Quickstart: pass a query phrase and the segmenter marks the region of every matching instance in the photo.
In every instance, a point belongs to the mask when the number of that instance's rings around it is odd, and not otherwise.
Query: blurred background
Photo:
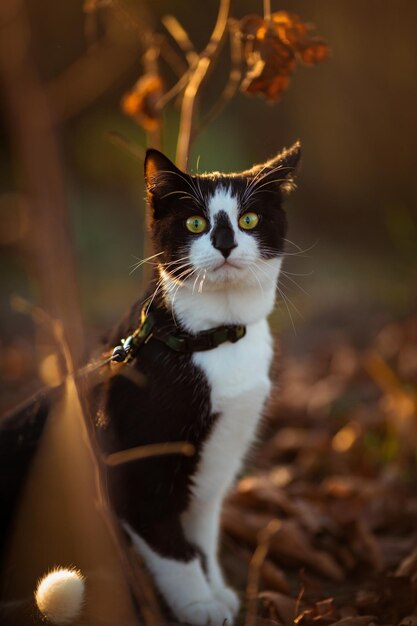
[[[89,12],[94,2],[35,0],[26,3],[23,25],[14,25],[16,2],[4,3],[0,13],[2,33],[2,104],[0,190],[1,291],[0,296],[0,409],[9,408],[43,383],[37,365],[43,347],[32,318],[10,306],[13,293],[60,316],[47,291],[57,291],[73,327],[71,331],[86,354],[138,296],[142,287],[141,269],[130,275],[132,263],[143,257],[144,189],[141,153],[146,147],[145,131],[121,111],[121,99],[143,72],[142,59],[146,45],[146,31],[164,31],[159,18],[168,13],[175,14],[199,52],[206,44],[217,14],[218,1],[207,0],[201,10],[187,0],[163,1],[125,0],[123,10],[115,11],[103,1],[98,15]],[[303,160],[296,191],[287,200],[291,242],[285,269],[294,273],[280,285],[292,303],[281,301],[272,321],[288,353],[306,352],[328,337],[346,334],[360,342],[372,331],[390,320],[400,320],[417,309],[417,177],[413,170],[417,140],[417,39],[415,35],[417,4],[411,0],[378,2],[299,0],[273,1],[272,10],[295,11],[304,22],[313,23],[332,51],[329,59],[314,68],[297,66],[289,88],[277,104],[267,104],[264,99],[239,93],[192,144],[189,169],[234,171],[265,160],[299,138],[303,145]],[[203,111],[221,91],[229,70],[227,43],[199,98]],[[179,113],[174,104],[165,111],[162,149],[174,159]],[[30,39],[30,69],[14,85],[13,62],[19,63],[19,36]],[[239,18],[251,13],[263,14],[261,1],[241,0],[232,3],[232,16]],[[54,122],[54,131],[36,135],[46,109]],[[63,254],[45,269],[44,253],[54,247]],[[172,70],[166,69],[168,87],[176,81]],[[27,99],[18,97],[21,86],[28,88]]]
[[[417,4],[412,0],[366,1],[272,0],[272,10],[295,12],[327,42],[331,55],[316,67],[297,65],[287,90],[276,104],[240,91],[193,142],[188,163],[189,171],[236,171],[264,161],[300,138],[304,154],[296,191],[288,198],[289,241],[278,304],[270,322],[280,341],[280,395],[271,402],[263,446],[250,461],[252,473],[241,480],[228,498],[223,519],[231,580],[242,591],[246,583],[247,563],[271,514],[281,519],[281,534],[275,537],[262,579],[266,589],[282,592],[294,604],[284,620],[277,605],[269,617],[290,624],[313,588],[312,602],[344,595],[349,607],[325,621],[301,621],[307,626],[325,626],[349,615],[368,614],[360,624],[405,624],[399,621],[415,609],[417,594],[417,499],[416,495],[417,380],[417,177],[413,171],[417,141]],[[160,133],[156,127],[154,103],[135,82],[155,67],[155,41],[160,48],[165,94],[186,70],[186,60],[161,23],[167,14],[175,15],[199,53],[208,42],[219,7],[218,1],[162,0],[0,0],[0,412],[9,409],[43,385],[53,387],[60,381],[60,357],[70,354],[76,366],[84,361],[142,291],[147,273],[131,266],[146,255],[143,155],[147,145],[159,146],[174,160],[180,117],[180,100],[175,96],[164,110]],[[136,624],[131,592],[143,584],[127,586],[126,565],[110,536],[96,478],[97,455],[92,454],[85,436],[85,416],[71,377],[67,377],[66,395],[50,416],[13,525],[10,558],[0,585],[0,608],[9,626],[37,622],[31,597],[38,578],[54,564],[77,564],[86,575],[89,587],[86,611],[79,624]],[[230,73],[230,43],[226,40],[199,94],[196,120],[202,120],[222,91]],[[15,484],[14,468],[24,465],[14,451],[17,442],[31,449],[31,432],[7,421],[0,459],[0,491]],[[263,15],[263,0],[232,0],[231,16]],[[379,574],[377,595],[360,597],[360,576]],[[126,110],[139,104],[145,129]],[[308,587],[303,567],[322,578]],[[63,348],[61,328],[51,320],[62,320],[69,351]],[[2,494],[2,517],[10,516]],[[164,34],[151,43],[149,32]]]

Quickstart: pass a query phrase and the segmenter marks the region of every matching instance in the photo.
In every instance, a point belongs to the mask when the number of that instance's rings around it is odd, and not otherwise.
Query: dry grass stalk
[[[247,612],[245,626],[254,626],[256,620],[257,604],[261,574],[261,569],[267,555],[272,537],[279,529],[282,523],[277,519],[272,519],[267,525],[258,535],[258,545],[252,557],[249,567],[247,588],[246,592],[247,602]]]
[[[104,461],[108,466],[112,467],[120,465],[125,463],[157,456],[173,454],[181,454],[187,456],[193,456],[195,453],[195,449],[193,445],[187,442],[166,442],[168,443],[157,444],[153,444],[131,448],[113,453],[105,457]]]

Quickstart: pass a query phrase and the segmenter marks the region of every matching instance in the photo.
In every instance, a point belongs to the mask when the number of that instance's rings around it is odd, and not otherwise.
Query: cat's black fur
[[[187,508],[190,492],[191,479],[198,461],[200,448],[208,435],[217,417],[211,410],[209,389],[203,373],[192,363],[190,354],[178,354],[159,341],[151,340],[141,348],[138,358],[124,366],[120,374],[109,378],[102,391],[105,395],[105,414],[107,419],[98,423],[98,434],[103,450],[107,453],[150,444],[170,442],[186,441],[194,445],[196,453],[190,457],[182,455],[163,455],[128,463],[109,469],[110,496],[119,516],[126,521],[152,546],[162,555],[186,560],[195,554],[195,548],[186,541],[179,520],[179,515]],[[171,312],[166,309],[161,296],[156,296],[152,306],[152,311],[159,329],[169,332],[185,331],[178,322],[174,324]],[[141,305],[137,303],[132,309],[130,314],[112,336],[109,348],[133,331],[139,323]],[[134,370],[133,377],[128,370]]]

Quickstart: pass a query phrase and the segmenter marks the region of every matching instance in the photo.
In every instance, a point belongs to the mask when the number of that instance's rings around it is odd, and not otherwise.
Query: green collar
[[[203,331],[194,335],[183,333],[168,333],[158,329],[154,316],[150,312],[146,313],[147,303],[142,309],[139,327],[135,330],[133,334],[121,340],[121,344],[115,347],[112,354],[111,360],[119,363],[131,361],[136,355],[140,348],[152,338],[162,342],[172,350],[183,354],[211,350],[226,342],[235,343],[246,335],[246,327],[243,325],[226,325],[217,327]]]

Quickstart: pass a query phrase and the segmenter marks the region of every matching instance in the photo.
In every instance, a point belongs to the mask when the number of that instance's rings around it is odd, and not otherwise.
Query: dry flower
[[[161,121],[161,110],[158,103],[163,94],[163,84],[161,78],[155,74],[148,74],[141,77],[136,83],[131,91],[124,95],[121,104],[122,109],[125,114],[130,116],[147,131],[153,131],[160,127]]]
[[[241,86],[242,91],[251,94],[263,94],[268,100],[277,101],[288,86],[297,61],[310,65],[316,64],[326,59],[329,52],[327,45],[320,39],[310,35],[311,26],[303,23],[297,15],[280,11],[272,14],[270,22],[256,15],[250,15],[243,18],[239,24],[243,47],[243,54],[247,67],[247,72]]]

